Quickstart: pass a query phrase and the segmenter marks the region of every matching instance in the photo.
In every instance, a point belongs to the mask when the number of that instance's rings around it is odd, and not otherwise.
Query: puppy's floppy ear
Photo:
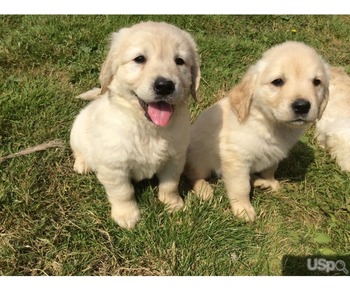
[[[323,113],[326,108],[327,104],[328,104],[329,96],[329,80],[331,72],[329,71],[331,71],[327,63],[326,65],[325,63],[327,75],[327,80],[326,84],[322,85],[324,86],[324,94],[323,99],[319,107],[318,115],[317,118],[318,120],[321,119]]]
[[[327,104],[328,104],[329,94],[329,89],[327,85],[324,89],[324,98],[321,103],[319,109],[317,120],[321,119],[323,113],[326,108]]]
[[[118,56],[117,50],[117,46],[119,41],[120,36],[120,32],[116,32],[118,33],[112,33],[111,37],[111,41],[110,48],[105,61],[104,62],[102,66],[99,78],[100,83],[101,87],[101,95],[105,93],[108,89],[108,85],[109,85],[113,77],[116,73],[118,68],[117,69],[117,64],[115,64],[115,62]]]
[[[254,92],[256,76],[253,72],[252,67],[246,74],[243,78],[242,81],[231,90],[228,95],[230,102],[231,108],[236,114],[239,121],[240,122],[244,121],[247,117],[249,113],[250,108]]]
[[[191,69],[191,83],[190,92],[194,100],[197,101],[196,91],[198,90],[200,82],[201,75],[200,68],[199,60],[199,56],[197,48],[197,45],[194,39],[189,33],[184,31],[185,32],[183,32],[191,49],[192,53],[192,59],[193,63],[190,69]]]
[[[197,91],[199,87],[201,74],[200,69],[199,61],[199,57],[197,52],[195,52],[194,64],[193,65],[191,68],[191,94],[194,100],[197,101],[197,97],[196,92]]]

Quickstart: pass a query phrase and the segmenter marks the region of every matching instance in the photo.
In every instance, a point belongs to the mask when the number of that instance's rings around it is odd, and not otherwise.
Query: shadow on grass
[[[312,148],[303,142],[299,141],[293,148],[290,152],[287,158],[281,161],[275,175],[278,180],[300,181],[304,180],[308,168],[310,164],[314,162],[314,152]]]
[[[350,255],[340,256],[329,256],[319,255],[301,256],[285,255],[282,259],[282,275],[287,276],[350,276]]]
[[[142,196],[151,189],[152,189],[153,194],[156,198],[158,195],[159,185],[159,181],[156,175],[155,175],[150,179],[145,179],[141,181],[135,182],[133,182],[134,189],[135,191],[135,196],[138,202],[142,200]],[[191,189],[189,183],[186,178],[182,177],[181,178],[179,184],[179,188],[178,186],[180,196],[184,199],[185,199]]]
[[[278,180],[303,181],[305,178],[306,173],[309,166],[314,160],[314,155],[313,150],[310,146],[300,141],[293,147],[288,157],[280,163],[278,168],[276,172],[276,177]],[[134,182],[133,184],[135,188],[135,194],[137,201],[142,200],[142,195],[150,188],[154,190],[154,196],[157,196],[158,192],[158,188],[159,182],[156,176],[151,179],[146,179],[138,182]],[[182,175],[179,185],[179,192],[181,197],[185,199],[191,189],[189,181]],[[220,178],[213,174],[208,180],[212,186],[217,184]],[[251,196],[253,196],[253,190],[252,188]]]

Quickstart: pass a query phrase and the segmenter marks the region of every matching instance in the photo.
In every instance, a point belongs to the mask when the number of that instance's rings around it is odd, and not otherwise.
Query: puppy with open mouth
[[[133,228],[140,219],[140,212],[135,199],[132,181],[138,181],[158,175],[159,183],[158,199],[166,205],[169,211],[179,210],[184,204],[178,192],[178,184],[184,167],[189,138],[190,117],[188,104],[190,94],[196,99],[196,91],[199,85],[200,73],[196,43],[190,34],[173,25],[161,22],[142,22],[113,33],[109,51],[100,73],[101,89],[94,89],[82,94],[80,98],[94,100],[76,117],[71,131],[70,142],[75,159],[74,170],[79,173],[94,171],[105,189],[111,206],[111,215],[118,225],[124,228]]]

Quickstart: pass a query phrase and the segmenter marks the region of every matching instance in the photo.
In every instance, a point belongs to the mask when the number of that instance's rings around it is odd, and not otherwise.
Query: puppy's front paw
[[[184,202],[182,198],[180,197],[179,196],[178,200],[174,201],[171,202],[166,204],[166,207],[167,211],[171,213],[179,210],[183,208],[184,206]]]
[[[274,192],[276,192],[280,189],[280,185],[279,181],[274,179],[272,180],[267,180],[262,178],[256,177],[258,178],[255,178],[253,183],[254,187],[258,187],[262,189],[270,189]]]
[[[73,168],[75,172],[79,173],[80,174],[84,174],[89,172],[90,170],[90,169],[86,163],[81,157],[77,157],[75,160]]]
[[[167,211],[171,213],[172,212],[177,211],[183,208],[184,204],[184,202],[182,198],[181,198],[179,194],[171,193],[173,194],[165,194],[164,192],[160,192],[158,196],[159,200],[166,205],[166,207]]]
[[[111,215],[111,216],[116,223],[121,227],[126,229],[130,229],[134,228],[136,224],[140,221],[141,217],[141,214],[139,209],[136,204],[136,203],[132,204],[123,204],[120,206],[112,206]]]
[[[256,213],[253,206],[248,202],[245,203],[236,201],[231,203],[231,208],[234,215],[246,221],[254,222],[256,219]]]
[[[214,191],[213,190],[209,183],[205,180],[204,179],[200,179],[194,183],[193,189],[197,196],[203,200],[209,200],[213,198]]]

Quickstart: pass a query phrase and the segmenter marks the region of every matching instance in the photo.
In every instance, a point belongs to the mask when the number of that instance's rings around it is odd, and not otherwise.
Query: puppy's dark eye
[[[284,85],[284,83],[283,79],[279,78],[274,80],[270,83],[273,85],[277,87],[280,87]]]
[[[319,86],[321,84],[321,80],[317,78],[314,78],[313,81],[312,80],[314,86]]]
[[[180,66],[185,64],[185,62],[182,58],[178,57],[176,59],[175,57],[175,62],[177,65],[181,65]]]
[[[142,55],[139,56],[134,59],[134,63],[135,62],[139,64],[142,64],[146,62],[146,58]]]

